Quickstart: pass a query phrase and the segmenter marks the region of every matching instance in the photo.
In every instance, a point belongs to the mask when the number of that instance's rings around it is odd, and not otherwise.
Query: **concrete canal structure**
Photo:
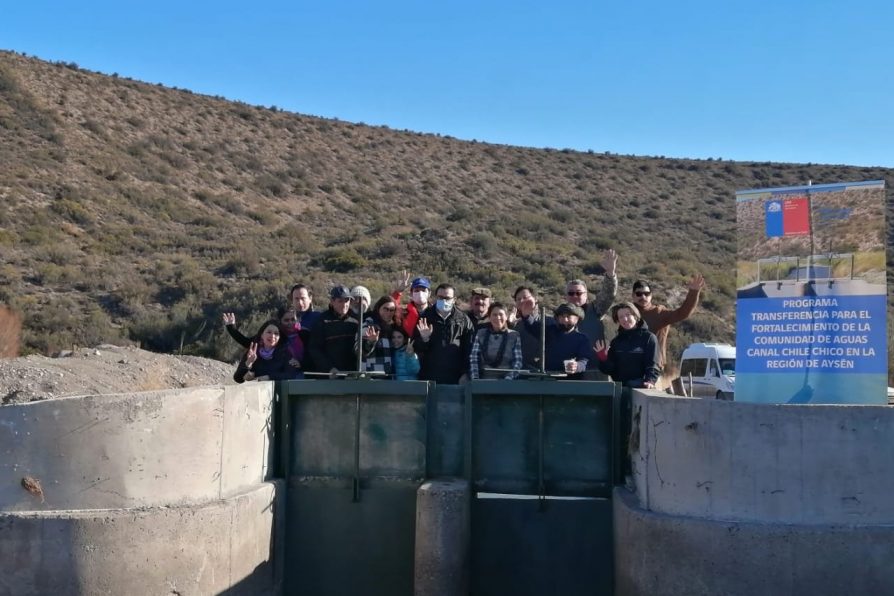
[[[894,409],[882,406],[790,406],[677,398],[650,391],[633,392],[631,435],[621,432],[623,394],[611,383],[527,381],[478,381],[462,388],[381,381],[295,381],[276,388],[270,383],[51,400],[0,408],[0,594],[288,594],[489,595],[834,594],[850,592],[894,594],[894,424]],[[632,458],[631,490],[625,487],[622,453],[629,447]]]

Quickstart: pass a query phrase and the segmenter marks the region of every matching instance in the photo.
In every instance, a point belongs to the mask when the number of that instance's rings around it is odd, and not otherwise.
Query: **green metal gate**
[[[612,594],[611,487],[619,473],[617,444],[619,394],[616,384],[592,382],[522,381],[476,381],[464,386],[436,386],[430,383],[371,380],[306,380],[280,383],[279,464],[287,483],[286,510],[285,594],[303,595],[412,595],[413,586],[416,492],[423,479],[464,476],[472,485],[471,593],[476,596],[538,594]]]
[[[505,382],[479,381],[470,384],[471,407],[467,409],[467,428],[471,428],[469,452],[473,493],[472,514],[472,570],[471,592],[474,596],[609,595],[613,592],[612,519],[611,490],[620,472],[618,454],[619,386],[609,382],[559,382],[553,381]]]
[[[286,516],[285,593],[299,595],[408,595],[413,593],[414,536],[417,487],[427,475],[429,383],[357,380],[323,381],[290,381],[281,386],[283,462],[287,477]]]

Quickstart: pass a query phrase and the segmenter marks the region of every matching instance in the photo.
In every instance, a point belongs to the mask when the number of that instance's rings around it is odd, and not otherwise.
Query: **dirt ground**
[[[207,385],[233,384],[234,366],[220,361],[190,356],[176,356],[154,353],[137,348],[101,345],[94,348],[79,348],[55,358],[34,355],[11,359],[0,359],[0,405],[18,404],[46,399],[72,396],[123,393]]]

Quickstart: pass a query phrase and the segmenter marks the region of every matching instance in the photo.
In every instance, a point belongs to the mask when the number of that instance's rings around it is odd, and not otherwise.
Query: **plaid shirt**
[[[374,371],[383,372],[391,376],[394,373],[392,361],[392,352],[389,334],[380,330],[380,336],[378,340],[375,344],[364,339],[363,344],[364,357],[363,366],[363,371]],[[377,324],[372,318],[366,318],[363,324],[364,328]]]
[[[488,328],[477,331],[470,354],[470,375],[472,379],[487,378],[497,378],[516,379],[523,365],[521,342],[518,332],[508,329],[504,332],[493,332]],[[507,343],[507,353],[503,354],[502,361],[494,364],[493,368],[514,369],[509,372],[494,372],[482,371],[482,364],[489,364],[483,361],[484,356],[492,360],[496,357],[505,336]],[[488,345],[481,345],[486,341]]]

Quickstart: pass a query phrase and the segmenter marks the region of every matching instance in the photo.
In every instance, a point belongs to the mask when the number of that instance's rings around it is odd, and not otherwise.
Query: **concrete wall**
[[[285,535],[282,517],[284,486],[266,481],[271,457],[273,383],[251,383],[238,386],[212,387],[122,395],[68,398],[0,408],[0,594],[275,594],[280,590],[282,546],[274,543]],[[42,488],[43,496],[22,487],[23,477],[36,479]]]
[[[651,511],[713,519],[748,520],[785,523],[894,524],[894,409],[886,406],[786,405],[744,403],[672,397],[640,392],[633,397],[634,419],[639,415],[638,448],[633,455],[636,492],[643,507]]]
[[[195,388],[167,391],[57,399],[0,408],[0,511],[118,508],[205,502],[234,494],[263,481],[268,473],[272,383],[254,383],[235,386]],[[39,480],[44,492],[44,502],[22,489],[21,481],[26,475]]]
[[[894,526],[792,525],[787,524],[713,520],[648,512],[640,507],[635,495],[623,488],[617,488],[614,501],[615,564],[615,594],[619,596],[756,596],[840,596],[846,594],[894,595]]]
[[[743,403],[668,397],[654,392],[635,392],[633,402],[632,452],[635,493],[619,488],[614,495],[616,591],[617,595],[710,594],[894,594],[894,440],[894,409],[883,406],[799,406]]]
[[[122,595],[126,594],[167,595],[243,594],[249,596],[275,593],[281,576],[280,562],[273,557],[274,541],[285,534],[281,527],[281,484],[264,483],[239,495],[201,505],[128,509],[0,513],[0,595],[32,596]]]

